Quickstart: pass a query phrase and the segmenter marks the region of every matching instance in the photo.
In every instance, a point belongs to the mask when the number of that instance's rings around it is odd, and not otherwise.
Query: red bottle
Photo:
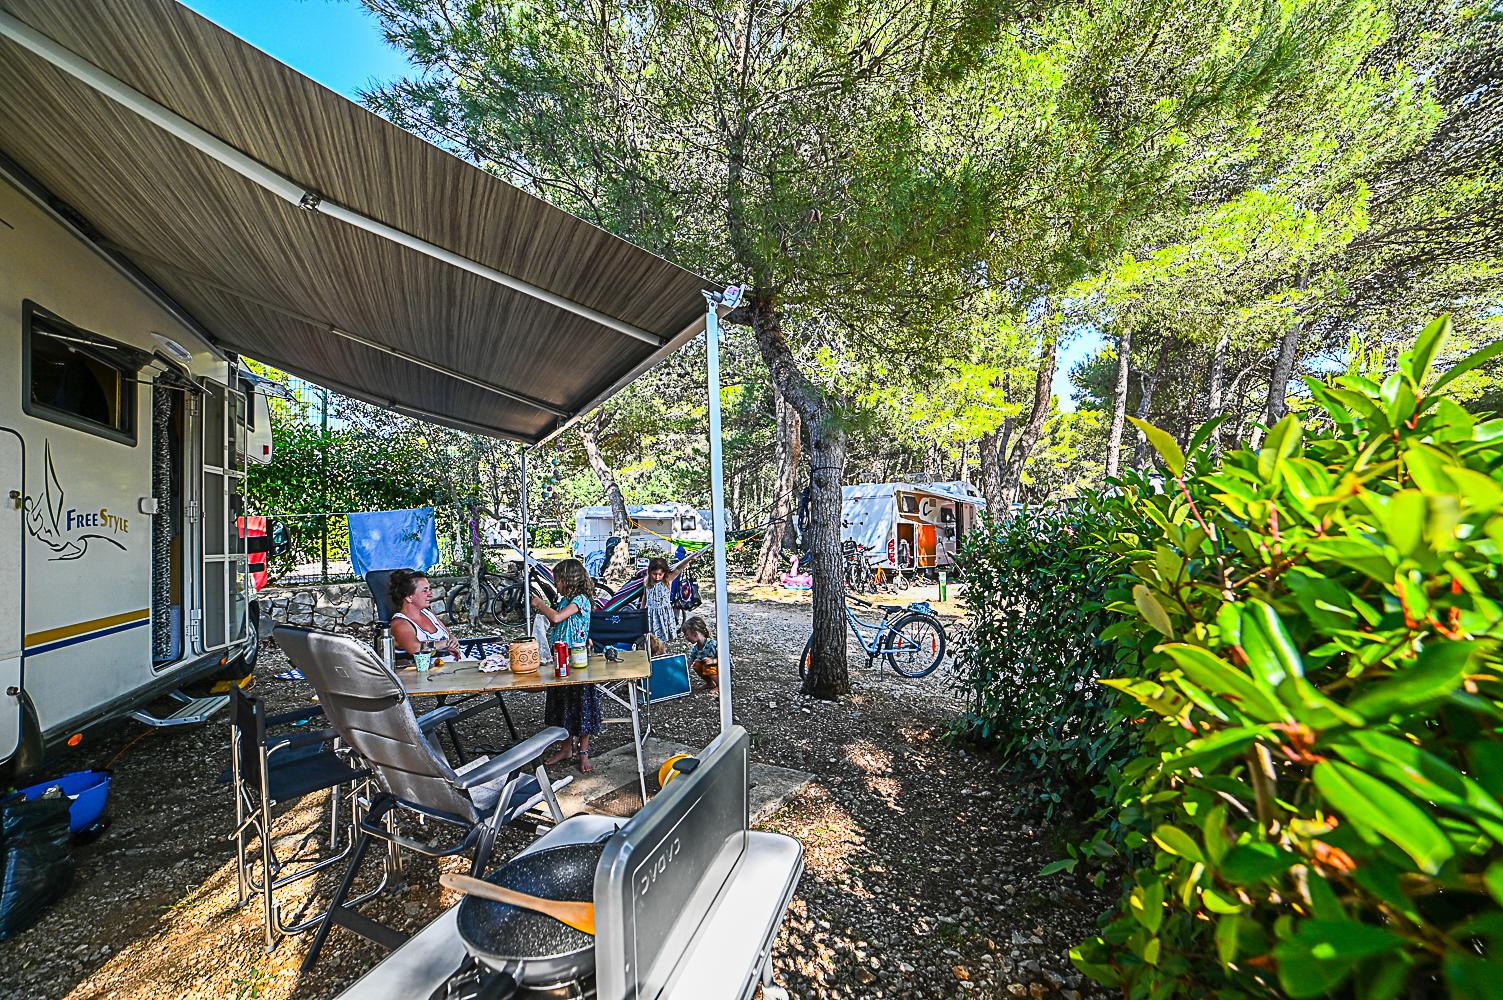
[[[556,642],[553,650],[555,658],[555,677],[567,677],[569,670],[568,659],[569,651],[566,643],[561,640]]]

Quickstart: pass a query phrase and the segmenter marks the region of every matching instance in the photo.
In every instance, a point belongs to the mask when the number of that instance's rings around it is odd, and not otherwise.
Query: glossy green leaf
[[[1294,414],[1288,414],[1269,429],[1263,446],[1258,455],[1258,474],[1266,481],[1272,481],[1284,459],[1295,451],[1299,444],[1302,429],[1299,421]]]
[[[1139,584],[1133,587],[1134,604],[1149,624],[1166,637],[1174,639],[1174,631],[1169,616],[1154,594],[1145,585]]]
[[[1372,685],[1346,705],[1350,710],[1369,720],[1380,719],[1392,713],[1406,711],[1444,696],[1458,687],[1477,645],[1470,642],[1438,642],[1425,647],[1414,661],[1398,660],[1393,662],[1395,670],[1391,676]]]
[[[1186,455],[1193,455],[1229,417],[1230,413],[1222,413],[1201,424],[1192,436],[1186,449]]]
[[[1167,432],[1145,421],[1130,416],[1126,418],[1144,434],[1150,444],[1160,456],[1169,472],[1176,477],[1183,476],[1186,466],[1186,458],[1174,437]]]
[[[1280,874],[1300,860],[1298,856],[1267,843],[1256,842],[1233,847],[1225,856],[1220,866],[1220,874],[1229,881],[1239,884],[1249,884],[1271,878]]]
[[[1241,671],[1203,648],[1175,642],[1157,648],[1170,656],[1194,683],[1215,696],[1232,704],[1238,709],[1256,720],[1266,722],[1293,721],[1287,709],[1272,696],[1257,686]]]
[[[1155,829],[1152,838],[1159,847],[1169,853],[1198,862],[1204,862],[1204,857],[1199,846],[1189,834],[1177,827],[1163,824]]]
[[[1450,840],[1418,805],[1386,783],[1349,765],[1334,761],[1323,761],[1314,767],[1312,775],[1315,785],[1330,806],[1344,816],[1389,840],[1410,856],[1422,871],[1434,875],[1455,852]]]
[[[1406,363],[1408,373],[1416,385],[1423,386],[1435,357],[1449,340],[1451,329],[1450,315],[1443,315],[1430,322],[1419,335],[1412,350],[1407,353],[1401,364]]]
[[[1503,340],[1496,340],[1490,344],[1459,361],[1439,377],[1428,390],[1432,395],[1437,393],[1453,380],[1470,371],[1487,363],[1503,354]]]

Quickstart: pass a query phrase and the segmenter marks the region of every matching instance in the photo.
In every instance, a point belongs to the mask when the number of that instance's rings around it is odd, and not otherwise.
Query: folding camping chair
[[[306,878],[350,855],[354,833],[346,833],[342,851],[339,844],[345,824],[340,821],[342,799],[350,810],[349,827],[353,830],[358,799],[354,787],[368,778],[370,772],[350,765],[349,754],[336,750],[336,732],[322,728],[267,738],[267,728],[308,722],[323,711],[318,705],[268,718],[261,700],[247,696],[238,686],[230,689],[231,765],[228,777],[235,799],[235,827],[231,837],[236,844],[238,901],[243,904],[253,893],[262,895],[266,950],[272,950],[281,936],[303,932],[322,918],[322,913],[295,923],[286,920],[274,895],[279,889]],[[331,854],[316,861],[302,859],[302,853],[316,830],[303,837],[293,858],[278,857],[273,838],[273,809],[323,790],[331,790],[328,848]],[[250,841],[259,841],[259,865],[247,860]]]
[[[383,634],[390,629],[391,620],[397,609],[392,605],[390,594],[390,578],[396,569],[370,570],[365,575],[365,582],[371,594],[375,611],[375,633],[372,646],[379,651]],[[465,757],[466,753],[457,729],[457,723],[490,708],[487,704],[475,704],[445,719],[445,727],[458,756]],[[499,637],[489,636],[457,640],[465,657],[481,658],[493,651],[495,644],[506,641]],[[499,707],[513,742],[520,738],[501,692],[493,695],[495,706]],[[462,703],[478,696],[457,699],[453,704]],[[440,705],[448,703],[446,699],[440,699]]]
[[[348,897],[372,839],[384,841],[393,855],[403,848],[434,858],[470,853],[472,874],[478,875],[486,869],[500,826],[524,819],[537,807],[545,805],[548,813],[535,819],[556,824],[564,818],[554,793],[573,779],[551,783],[540,760],[552,745],[569,737],[559,726],[546,729],[497,755],[452,768],[421,729],[401,681],[373,650],[347,637],[281,625],[273,633],[318,692],[328,720],[345,741],[364,761],[381,789],[357,824],[359,837],[349,866],[301,968],[306,972],[315,963],[331,926],[344,926],[390,949],[401,943],[405,936],[355,911]],[[447,846],[398,834],[393,819],[403,814],[457,829],[459,840]]]

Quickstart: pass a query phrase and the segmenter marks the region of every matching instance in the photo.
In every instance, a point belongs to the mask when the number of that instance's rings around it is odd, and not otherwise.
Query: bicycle
[[[894,571],[874,566],[872,560],[873,547],[848,539],[842,542],[842,552],[844,563],[844,576],[847,592],[871,594],[887,593],[900,589],[899,582],[900,576]]]
[[[879,605],[848,595],[845,610],[847,622],[859,645],[867,655],[867,666],[871,667],[880,655],[899,676],[915,679],[927,676],[939,666],[945,656],[948,640],[944,625],[925,602],[913,602],[904,607],[893,605]],[[881,621],[868,621],[859,617],[850,606],[851,602],[882,613]],[[806,675],[812,653],[813,637],[811,633],[800,659],[799,672],[801,678]]]
[[[488,622],[499,627],[520,622],[523,616],[524,602],[521,584],[515,578],[503,578],[482,566],[479,581],[480,595],[478,623]],[[449,625],[469,624],[470,584],[466,582],[453,587],[449,592],[446,603],[445,617]],[[499,585],[492,580],[500,580]]]

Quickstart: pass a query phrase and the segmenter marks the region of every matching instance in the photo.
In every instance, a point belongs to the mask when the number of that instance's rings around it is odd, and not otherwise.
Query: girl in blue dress
[[[572,758],[577,743],[580,772],[590,773],[593,769],[589,759],[590,738],[604,727],[602,697],[596,684],[550,688],[546,693],[544,721],[548,726],[563,726],[572,738],[544,762],[554,764]],[[576,559],[564,559],[554,566],[554,582],[560,596],[557,604],[551,606],[541,597],[533,595],[532,608],[550,621],[549,640],[551,644],[561,640],[571,647],[588,643],[593,594],[593,586],[583,563]]]

